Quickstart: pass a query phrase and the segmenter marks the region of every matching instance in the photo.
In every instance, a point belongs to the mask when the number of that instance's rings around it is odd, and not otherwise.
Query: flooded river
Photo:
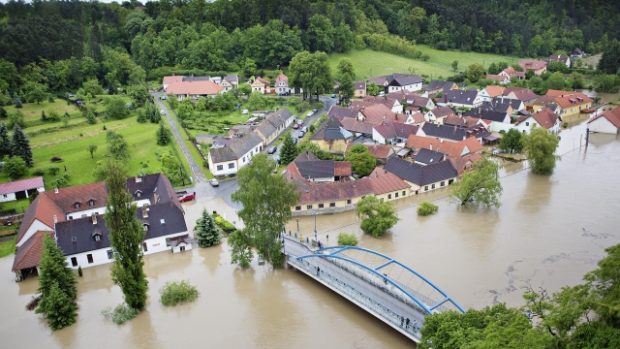
[[[584,126],[561,132],[563,138],[559,152],[563,156],[552,177],[533,176],[525,169],[526,164],[510,164],[503,171],[503,187],[502,206],[498,209],[461,209],[447,198],[447,192],[437,192],[398,203],[400,221],[388,236],[379,240],[362,235],[355,215],[351,213],[317,217],[316,222],[320,238],[333,243],[338,232],[354,232],[360,236],[360,245],[381,251],[411,266],[438,284],[465,307],[482,307],[499,301],[521,306],[524,286],[543,287],[552,291],[581,281],[583,274],[595,267],[606,247],[620,242],[620,140],[613,136],[597,135],[591,137],[588,149],[578,147]],[[146,257],[146,272],[149,278],[149,302],[145,312],[124,326],[117,326],[103,319],[101,311],[122,302],[121,291],[110,281],[108,265],[86,269],[79,281],[79,317],[77,325],[52,333],[37,315],[23,308],[37,288],[36,278],[15,284],[11,271],[12,256],[0,259],[1,301],[0,337],[5,348],[178,348],[191,346],[217,348],[405,348],[413,345],[394,331],[316,283],[291,270],[272,271],[265,265],[242,271],[231,265],[228,247],[224,244],[210,249],[197,249],[179,256],[163,253]],[[158,301],[158,291],[166,281],[188,279],[199,288],[201,295],[195,303],[166,309]],[[315,222],[314,217],[304,217],[290,222],[287,228],[305,235],[312,234]],[[431,200],[439,205],[439,213],[430,217],[417,217],[415,210],[419,200]],[[187,206],[190,227],[202,208],[199,203]],[[231,218],[234,213],[217,201],[208,205],[208,209],[218,208]]]

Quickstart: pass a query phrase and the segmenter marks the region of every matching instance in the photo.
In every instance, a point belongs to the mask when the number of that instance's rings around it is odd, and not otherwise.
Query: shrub
[[[237,230],[235,226],[231,223],[223,218],[223,217],[216,213],[213,214],[216,224],[227,234],[229,234]]]
[[[52,176],[56,176],[59,172],[59,168],[57,167],[51,167],[48,169],[48,173]]]
[[[62,162],[63,160],[62,158],[55,156],[51,158],[50,161],[54,163]]]
[[[116,324],[120,325],[134,318],[138,315],[139,311],[124,304],[120,304],[113,309],[110,308],[106,309],[102,312],[103,316],[108,320],[110,320]]]
[[[338,245],[357,246],[358,242],[356,235],[351,233],[340,233],[338,236]]]
[[[32,172],[33,177],[34,176],[44,176],[45,174],[45,172],[41,169],[37,169]]]
[[[161,303],[165,306],[174,306],[180,303],[191,302],[195,300],[198,297],[199,293],[195,286],[191,285],[186,281],[182,281],[180,282],[167,282],[164,286],[160,291],[161,296],[160,299]]]
[[[434,214],[438,211],[438,206],[428,202],[422,202],[418,208],[416,213],[420,216],[426,216]]]

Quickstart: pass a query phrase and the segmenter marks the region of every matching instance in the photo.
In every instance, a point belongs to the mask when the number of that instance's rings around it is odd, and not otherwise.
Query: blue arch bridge
[[[464,312],[463,308],[442,290],[425,277],[413,269],[390,257],[378,252],[357,246],[335,246],[316,249],[312,249],[306,244],[295,237],[283,234],[283,251],[287,257],[288,265],[302,272],[366,311],[418,344],[421,338],[420,332],[425,316],[436,312],[451,311]]]

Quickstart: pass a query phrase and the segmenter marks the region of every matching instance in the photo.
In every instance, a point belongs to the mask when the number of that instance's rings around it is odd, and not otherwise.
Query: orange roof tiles
[[[205,80],[199,80],[197,81],[184,81],[171,83],[166,89],[167,93],[178,95],[215,95],[221,92],[225,88],[211,81]]]
[[[55,235],[50,231],[38,231],[31,236],[28,240],[17,249],[13,265],[12,270],[16,271],[33,267],[39,264],[43,249],[43,239],[46,235],[52,237]]]

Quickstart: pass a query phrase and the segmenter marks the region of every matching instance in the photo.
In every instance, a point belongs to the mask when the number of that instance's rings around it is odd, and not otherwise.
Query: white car
[[[314,111],[310,110],[312,111],[310,111],[305,115],[308,117],[312,116],[314,113]]]

